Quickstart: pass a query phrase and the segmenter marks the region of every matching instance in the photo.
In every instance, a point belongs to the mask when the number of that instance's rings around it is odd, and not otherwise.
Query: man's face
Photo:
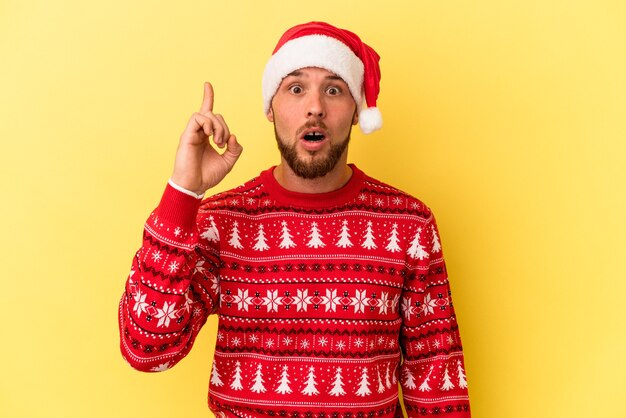
[[[274,123],[276,138],[283,161],[300,177],[310,179],[324,176],[334,168],[338,162],[347,158],[347,149],[352,125],[357,124],[356,104],[346,83],[333,73],[321,68],[309,67],[295,71],[283,79],[272,101],[271,108],[267,115],[269,120]]]

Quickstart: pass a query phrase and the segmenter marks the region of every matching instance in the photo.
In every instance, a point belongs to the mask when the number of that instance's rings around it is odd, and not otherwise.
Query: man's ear
[[[355,110],[353,117],[352,125],[356,125],[358,122],[359,118],[359,114],[358,110],[359,109]]]
[[[268,120],[273,123],[274,122],[273,109],[272,110],[271,106],[266,115]]]

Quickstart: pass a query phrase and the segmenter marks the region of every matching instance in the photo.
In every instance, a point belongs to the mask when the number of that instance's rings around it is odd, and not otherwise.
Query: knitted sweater
[[[437,228],[431,211],[419,200],[369,177],[352,164],[353,176],[343,188],[329,193],[311,195],[287,191],[277,183],[270,168],[246,184],[202,201],[167,186],[161,201],[145,225],[143,245],[136,254],[120,305],[119,316],[122,355],[133,367],[143,371],[168,370],[189,352],[196,336],[209,314],[218,313],[219,323],[209,391],[209,408],[219,417],[401,417],[398,383],[408,416],[470,417],[462,349]]]

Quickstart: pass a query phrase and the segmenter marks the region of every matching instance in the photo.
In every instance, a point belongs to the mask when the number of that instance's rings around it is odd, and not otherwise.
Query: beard
[[[296,147],[297,143],[290,145],[279,137],[275,125],[274,128],[277,145],[283,159],[294,173],[299,177],[306,179],[314,179],[324,176],[333,170],[346,150],[350,141],[351,127],[347,137],[342,141],[331,145],[326,156],[321,156],[319,151],[309,151],[310,159],[303,159],[299,157]]]

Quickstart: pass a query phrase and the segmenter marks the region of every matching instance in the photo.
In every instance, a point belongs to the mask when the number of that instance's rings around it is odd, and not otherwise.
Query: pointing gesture
[[[236,137],[230,133],[229,129],[223,117],[219,114],[213,113],[214,94],[212,84],[204,82],[204,96],[200,111],[193,114],[181,136],[176,155],[172,181],[178,185],[199,194],[216,185],[229,173],[239,157],[243,149],[237,141]],[[215,145],[220,148],[227,148],[221,155],[210,143],[211,136]]]

